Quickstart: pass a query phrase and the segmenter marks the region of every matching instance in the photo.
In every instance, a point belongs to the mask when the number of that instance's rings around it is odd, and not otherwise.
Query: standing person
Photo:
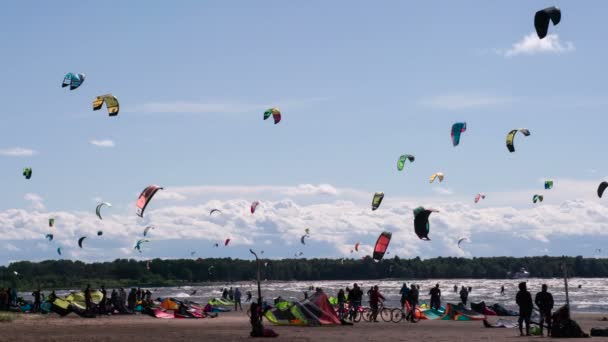
[[[518,318],[519,325],[520,335],[524,336],[522,328],[524,321],[526,324],[526,336],[530,336],[529,327],[530,329],[530,320],[533,308],[533,304],[531,294],[527,290],[525,282],[519,282],[519,291],[516,295],[516,302],[519,307],[519,320]]]
[[[439,287],[439,284],[436,284],[436,286],[430,290],[429,294],[431,295],[430,302],[431,308],[433,308],[437,310],[439,310],[441,303],[440,296],[441,298],[441,291]]]
[[[91,308],[92,308],[91,293],[90,284],[87,284],[87,286],[85,290],[84,289],[84,293],[86,312],[90,312]]]
[[[131,290],[128,296],[127,300],[128,304],[128,309],[132,312],[130,313],[134,313],[135,309],[136,297],[136,290],[135,288],[131,288]]]
[[[33,312],[38,312],[40,311],[41,301],[41,291],[39,287],[38,289],[33,292],[32,294],[34,297],[34,303]]]
[[[456,293],[458,292],[458,286],[455,284],[453,288],[453,292]]]
[[[106,312],[107,290],[106,292],[105,285],[102,285],[100,291],[102,295],[101,302],[100,300],[98,311],[100,315],[105,314]]]
[[[251,291],[247,291],[246,293],[247,297],[246,298],[246,302],[250,302],[252,298],[252,293]]]
[[[223,299],[227,299],[228,297],[228,289],[226,288],[224,288],[222,293],[222,297]]]
[[[376,284],[372,289],[369,296],[370,298],[370,306],[372,311],[372,315],[369,321],[378,322],[377,318],[378,314],[379,304],[380,300],[384,301],[385,299],[381,293],[379,292],[379,288]]]
[[[461,302],[466,306],[468,298],[468,294],[469,294],[468,290],[463,286],[462,285],[460,292],[460,294]]]
[[[344,289],[340,289],[337,295],[338,307],[338,315],[340,319],[340,320],[344,319],[344,315],[345,305],[346,298]]]
[[[468,290],[469,294],[472,293],[472,287],[470,286],[469,285]]]
[[[503,295],[505,294],[505,289],[504,285],[501,286],[501,290],[500,294]]]
[[[228,297],[231,301],[234,300],[234,292],[232,287],[231,286],[228,292]]]
[[[419,298],[419,292],[416,285],[412,284],[411,283],[410,292],[409,290],[407,301],[410,306],[410,310],[406,317],[406,321],[408,317],[413,324],[415,322],[416,308]]]
[[[239,288],[236,288],[235,292],[234,293],[235,311],[237,311],[237,305],[239,306],[241,311],[244,309],[242,309],[241,300],[241,292]]]
[[[359,308],[360,308],[363,295],[363,291],[360,288],[357,283],[354,283],[353,287],[352,292],[349,296],[350,305],[351,309],[351,316],[350,314],[351,321],[355,319],[357,314],[359,314]]]
[[[552,324],[552,320],[551,311],[554,305],[553,295],[547,291],[548,287],[547,284],[543,284],[540,292],[537,293],[535,297],[535,303],[539,309],[540,313],[540,323],[539,321],[540,329],[540,336],[543,337],[543,330],[544,322],[548,323],[547,324],[547,336],[551,335]]]
[[[149,289],[145,291],[145,295],[146,301],[148,306],[151,306],[152,304],[152,297],[151,299],[152,294],[150,290]]]
[[[405,308],[405,303],[406,303],[409,292],[410,291],[405,282],[404,282],[401,289],[400,288],[400,292],[399,292],[401,296],[400,300],[401,308]]]

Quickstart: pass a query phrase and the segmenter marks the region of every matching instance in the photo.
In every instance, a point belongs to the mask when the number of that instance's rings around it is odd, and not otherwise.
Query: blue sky
[[[603,155],[606,98],[606,29],[601,23],[607,5],[600,1],[580,3],[535,1],[523,3],[468,1],[386,2],[184,1],[177,4],[155,1],[89,3],[74,1],[46,3],[23,2],[7,5],[0,15],[3,75],[0,157],[4,195],[0,199],[0,228],[7,247],[0,251],[1,260],[56,258],[52,246],[63,245],[69,250],[77,238],[102,228],[108,233],[87,251],[73,250],[64,256],[92,260],[137,256],[130,250],[146,224],[158,225],[155,239],[143,257],[184,257],[192,249],[199,255],[247,257],[247,248],[265,246],[271,257],[289,257],[296,246],[285,245],[286,240],[298,242],[305,225],[315,225],[306,256],[350,257],[349,246],[356,240],[371,246],[380,230],[395,231],[394,253],[403,256],[581,254],[594,257],[595,245],[607,242],[605,231],[608,208],[593,194],[608,165]],[[439,241],[424,244],[412,236],[411,208],[420,205],[448,208],[437,215]],[[534,36],[533,17],[536,10],[555,4],[562,9],[562,20],[542,42]],[[134,201],[141,190],[151,183],[167,187],[150,206],[146,220],[136,219]],[[117,96],[122,107],[118,117],[111,118],[103,111],[92,112],[92,98],[105,92]],[[531,137],[516,137],[516,153],[509,154],[504,144],[507,131],[521,127],[531,129]],[[86,73],[85,83],[73,92],[59,86],[66,72]],[[50,216],[66,217],[58,223],[57,241],[44,245],[45,221]],[[532,194],[542,193],[542,178],[554,178],[556,185],[540,207],[531,203]],[[94,205],[102,199],[115,205],[108,212],[112,222],[95,222]],[[200,215],[214,205],[230,208],[220,225]],[[284,119],[277,125],[261,120],[264,109],[273,105],[282,109]],[[452,147],[449,133],[452,123],[468,122],[459,147]],[[207,247],[228,234],[234,237],[234,248],[218,251]],[[416,162],[397,173],[395,160],[403,153],[415,154]],[[385,191],[385,203],[376,213],[368,209],[374,191]],[[472,239],[469,251],[449,249],[461,235]],[[257,199],[264,204],[258,216],[248,215],[248,203]],[[447,174],[444,183],[428,185],[428,177],[439,170]],[[486,230],[500,230],[506,242],[499,246]],[[528,220],[509,222],[503,216],[512,210]],[[34,168],[33,178],[26,182],[20,172],[25,165]],[[481,191],[489,196],[478,205],[472,205],[472,198]],[[563,218],[566,208],[580,208]]]

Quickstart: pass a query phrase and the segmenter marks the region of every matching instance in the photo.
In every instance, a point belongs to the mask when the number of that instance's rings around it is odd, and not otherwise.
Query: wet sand
[[[165,341],[239,341],[252,340],[249,336],[250,327],[247,316],[243,313],[230,312],[213,319],[158,319],[143,315],[129,316],[111,316],[92,319],[81,318],[72,314],[63,318],[54,314],[46,315],[20,315],[11,323],[0,323],[0,341]],[[492,329],[484,328],[481,321],[467,322],[443,321],[422,321],[415,324],[403,322],[397,323],[375,323],[363,322],[350,326],[314,327],[286,327],[272,326],[265,321],[265,326],[274,329],[280,336],[275,341],[416,341],[431,340],[435,342],[462,341],[474,342],[521,341],[539,340],[541,337],[518,337],[518,329]],[[593,327],[608,327],[608,323],[598,320],[604,316],[600,314],[575,314],[574,317],[587,333]],[[490,321],[496,320],[493,316]]]

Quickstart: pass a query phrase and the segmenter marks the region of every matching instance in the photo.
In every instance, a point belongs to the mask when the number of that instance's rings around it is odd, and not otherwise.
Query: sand
[[[148,341],[237,341],[254,340],[249,337],[250,328],[247,316],[241,312],[230,312],[213,319],[158,319],[143,315],[129,316],[111,316],[92,319],[84,319],[72,314],[63,318],[54,314],[46,315],[21,314],[11,323],[0,323],[0,341]],[[265,322],[266,326],[275,330],[280,336],[272,341],[279,341],[431,341],[435,342],[450,341],[486,342],[539,340],[541,337],[518,337],[518,329],[488,329],[483,327],[481,321],[469,322],[441,321],[423,321],[414,324],[405,322],[395,323],[377,323],[363,322],[350,326],[316,327],[282,327],[272,326]],[[598,320],[604,315],[594,314],[575,314],[574,318],[587,332],[593,327],[608,327],[608,323]]]

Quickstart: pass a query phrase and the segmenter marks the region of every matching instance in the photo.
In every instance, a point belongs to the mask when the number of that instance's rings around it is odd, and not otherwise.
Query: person
[[[250,302],[252,298],[252,293],[251,291],[247,291],[246,296],[247,294],[246,302]]]
[[[441,291],[439,287],[439,284],[436,284],[436,286],[430,290],[429,294],[431,295],[430,302],[431,308],[433,308],[437,310],[439,310],[441,303],[440,296],[441,298]]]
[[[241,292],[239,288],[236,288],[235,292],[234,293],[235,311],[237,311],[237,305],[239,306],[241,311],[244,309],[242,309],[241,300]]]
[[[462,285],[460,292],[460,294],[461,302],[466,306],[468,298],[468,294],[469,294],[468,290],[463,286]]]
[[[501,287],[501,289],[500,294],[503,295],[505,294],[505,288],[503,284]]]
[[[413,323],[415,322],[416,308],[419,298],[419,292],[417,286],[413,284],[411,284],[410,291],[409,290],[407,301],[410,307],[410,311],[408,313],[406,317],[407,321],[409,317],[409,320]]]
[[[340,289],[337,295],[338,307],[338,315],[341,320],[344,318],[345,304],[346,298],[344,289]]]
[[[226,288],[224,288],[222,293],[222,297],[223,299],[227,299],[228,297],[228,289]]]
[[[401,296],[400,300],[401,308],[405,308],[405,303],[406,303],[409,292],[410,291],[405,282],[404,282],[401,289],[400,288],[400,292],[399,292]]]
[[[262,309],[255,301],[251,303],[250,310],[251,315],[250,322],[252,326],[252,330],[250,333],[250,337],[264,337],[264,328],[262,324]]]
[[[32,312],[34,312],[35,313],[40,311],[41,303],[41,291],[39,287],[38,289],[33,292],[32,294],[34,298],[34,306]]]
[[[520,335],[524,336],[522,328],[525,321],[526,325],[526,336],[530,336],[530,320],[533,308],[533,304],[531,294],[527,290],[525,282],[519,282],[519,290],[516,296],[516,302],[519,307],[519,317],[518,321],[519,325]]]
[[[308,299],[309,294],[308,296],[308,291],[304,291],[303,295],[304,293],[304,298],[305,300]]]
[[[127,295],[125,289],[121,287],[119,290],[118,299],[118,301],[121,307],[123,307],[127,301]]]
[[[458,286],[455,284],[453,288],[453,292],[455,293],[458,292]]]
[[[106,313],[106,308],[107,292],[105,288],[105,285],[102,285],[100,291],[102,295],[101,301],[100,301],[98,309],[99,314],[101,315]]]
[[[53,291],[49,294],[48,298],[48,302],[50,303],[53,303],[57,298],[56,293],[55,295],[55,290],[51,290]]]
[[[152,300],[151,298],[152,294],[150,290],[148,288],[145,292],[145,300],[147,305],[152,305]]]
[[[128,304],[128,308],[133,314],[135,310],[136,296],[136,290],[135,288],[131,288],[131,290],[129,294],[127,300]]]
[[[234,291],[232,287],[231,286],[228,292],[228,296],[229,300],[232,300],[230,301],[234,300]]]
[[[552,315],[551,311],[554,305],[553,295],[547,291],[548,287],[547,284],[543,284],[541,288],[541,292],[538,292],[535,297],[535,303],[539,309],[540,315],[540,323],[539,321],[540,329],[540,336],[543,336],[543,330],[545,321],[547,325],[547,336],[550,336],[552,327]]]
[[[111,293],[110,301],[112,306],[112,311],[119,308],[119,300],[118,291],[117,293],[116,289],[113,289]]]
[[[384,301],[385,299],[383,295],[379,292],[379,288],[376,284],[372,289],[369,295],[370,299],[370,306],[372,311],[372,315],[369,321],[378,322],[377,318],[378,314],[380,300]]]
[[[90,284],[87,284],[87,286],[84,292],[84,293],[86,312],[90,312],[91,308],[92,310],[92,306],[91,293]]]
[[[351,312],[350,315],[350,319],[351,321],[355,320],[357,314],[358,314],[362,299],[363,295],[363,291],[360,288],[357,283],[354,283],[352,291],[351,290],[352,293],[348,295],[350,303]]]
[[[468,292],[469,294],[472,293],[472,288],[470,285],[468,288]]]

